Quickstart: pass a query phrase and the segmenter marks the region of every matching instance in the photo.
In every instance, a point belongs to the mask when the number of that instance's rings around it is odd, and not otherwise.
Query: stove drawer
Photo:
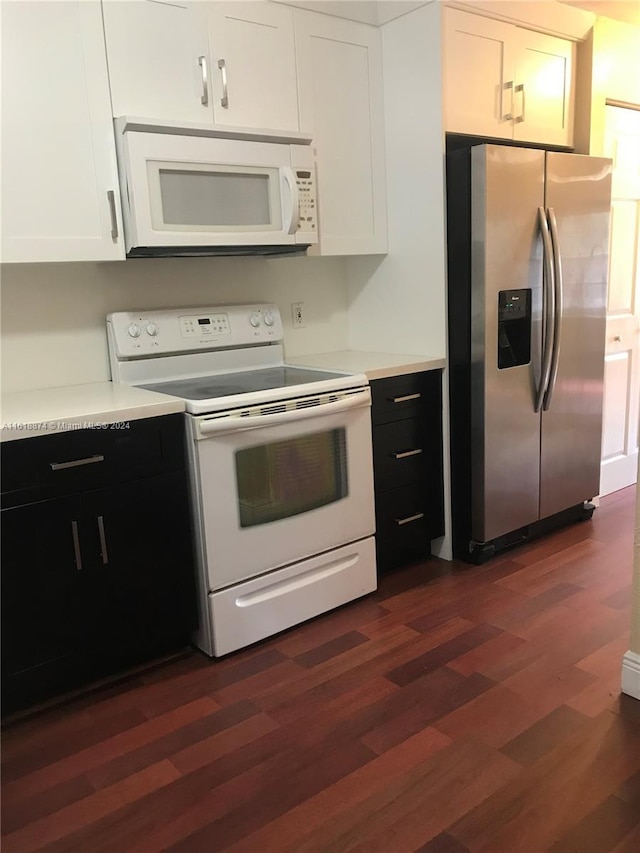
[[[180,469],[184,466],[184,420],[182,414],[176,414],[105,425],[101,428],[74,430],[2,443],[0,450],[2,466],[2,503],[3,507],[96,488]]]
[[[377,589],[375,550],[374,537],[369,537],[235,586],[209,595],[209,604],[213,628],[214,654],[219,657],[279,632],[369,593]]]

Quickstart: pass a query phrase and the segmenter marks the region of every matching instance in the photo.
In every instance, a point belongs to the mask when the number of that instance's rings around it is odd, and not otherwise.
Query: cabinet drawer
[[[376,497],[376,536],[378,563],[381,570],[404,564],[412,560],[426,557],[430,553],[431,527],[437,527],[437,519],[434,519],[426,484],[413,486],[387,492]]]
[[[375,493],[416,482],[423,479],[427,468],[429,455],[428,436],[423,428],[421,419],[413,418],[374,427],[373,440]]]
[[[430,503],[427,484],[419,483],[414,485],[388,491],[376,496],[376,533],[382,538],[388,538],[410,530],[427,530],[430,510]]]
[[[68,493],[136,479],[183,467],[184,463],[183,439],[184,425],[183,416],[178,414],[108,425],[103,428],[77,430],[3,443],[0,447],[2,470],[2,505],[6,507]]]
[[[372,421],[374,425],[413,416],[424,406],[430,406],[439,405],[440,395],[440,370],[417,373],[371,381],[372,405]]]

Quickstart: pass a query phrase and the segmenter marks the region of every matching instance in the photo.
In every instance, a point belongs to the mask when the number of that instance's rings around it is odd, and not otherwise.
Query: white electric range
[[[185,401],[192,512],[198,577],[200,622],[194,641],[208,655],[221,656],[373,591],[377,586],[374,539],[375,524],[369,390],[367,376],[293,367],[284,364],[282,319],[274,303],[111,313],[106,320],[113,381],[180,397]]]

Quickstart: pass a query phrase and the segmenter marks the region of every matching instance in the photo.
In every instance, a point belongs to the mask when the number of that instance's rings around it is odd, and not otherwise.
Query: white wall
[[[267,259],[248,258],[140,259],[117,263],[90,264],[86,263],[4,265],[1,270],[2,392],[6,392],[110,380],[104,317],[111,311],[273,300],[279,305],[284,321],[286,354],[292,356],[347,347],[347,292],[344,259],[306,258]],[[305,329],[291,328],[291,301],[304,302]]]
[[[349,287],[349,341],[351,349],[376,350],[441,357],[446,356],[446,325],[444,159],[444,145],[439,4],[433,3],[382,26],[389,247],[388,256],[349,259],[347,263]]]

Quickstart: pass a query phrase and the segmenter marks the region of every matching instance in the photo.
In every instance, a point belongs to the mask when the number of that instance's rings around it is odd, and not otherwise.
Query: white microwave
[[[170,127],[141,120],[115,119],[126,250],[128,257],[302,253],[318,240],[317,198],[313,150],[307,137],[291,142],[240,131],[218,130],[211,126]]]

